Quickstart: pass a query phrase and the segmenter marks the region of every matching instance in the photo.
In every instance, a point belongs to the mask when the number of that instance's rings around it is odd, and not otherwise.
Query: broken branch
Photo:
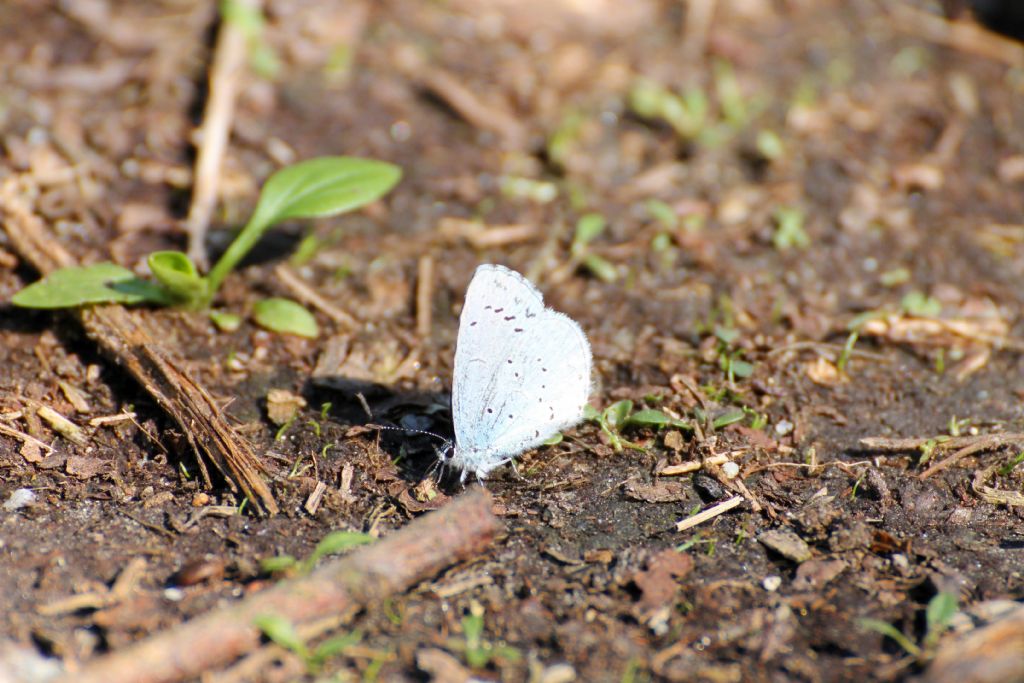
[[[194,678],[232,661],[259,647],[263,635],[253,621],[260,615],[274,614],[299,625],[335,614],[351,614],[366,605],[379,602],[422,581],[454,563],[471,558],[486,548],[502,527],[491,509],[491,496],[478,487],[439,510],[418,519],[373,546],[325,564],[308,576],[286,581],[225,608],[207,614],[117,652],[96,659],[60,680],[66,683],[167,683]]]

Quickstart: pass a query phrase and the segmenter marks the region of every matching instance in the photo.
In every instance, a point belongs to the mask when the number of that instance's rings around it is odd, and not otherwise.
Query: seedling
[[[767,129],[762,129],[757,135],[755,144],[758,152],[763,158],[771,161],[775,161],[783,157],[785,152],[784,144],[778,134],[771,130]]]
[[[893,625],[881,620],[866,618],[857,621],[861,627],[881,634],[892,639],[911,656],[921,661],[929,659],[933,656],[940,637],[948,629],[952,619],[958,611],[958,597],[955,593],[939,592],[929,602],[925,611],[925,633],[920,643],[916,643]]]
[[[548,204],[558,196],[558,187],[554,183],[516,176],[504,176],[500,182],[500,189],[503,195],[510,198],[523,199],[539,204]]]
[[[743,128],[751,117],[734,69],[730,63],[719,60],[714,63],[714,79],[717,97],[723,117],[728,124],[737,130]]]
[[[901,300],[900,306],[903,311],[911,315],[918,317],[936,317],[942,312],[942,304],[936,299],[917,290],[913,290],[905,295]]]
[[[780,251],[787,251],[791,249],[804,249],[810,246],[811,241],[804,227],[805,217],[803,210],[795,207],[781,207],[775,211],[774,217],[776,225],[776,230],[772,239],[774,247]]]
[[[482,606],[474,603],[471,607],[471,612],[462,618],[463,638],[462,642],[454,640],[448,643],[451,650],[462,652],[468,665],[475,669],[481,669],[487,666],[493,659],[497,658],[509,661],[518,661],[522,656],[518,649],[509,646],[497,644],[484,640],[484,619]]]
[[[705,93],[700,89],[692,88],[680,95],[672,92],[663,86],[652,81],[642,80],[635,84],[629,96],[629,106],[638,116],[648,119],[661,119],[671,126],[679,137],[685,140],[695,139],[702,133],[708,124],[709,101]]]
[[[304,575],[309,573],[320,559],[328,555],[340,553],[362,545],[373,543],[376,539],[368,534],[358,532],[336,531],[330,533],[319,542],[311,555],[302,561],[290,555],[282,555],[263,559],[260,564],[264,572],[271,573],[280,573]]]
[[[837,360],[836,367],[839,373],[845,373],[846,367],[853,352],[854,347],[859,337],[859,332],[855,330],[851,332]]]
[[[1009,476],[1017,466],[1022,462],[1024,462],[1024,451],[1022,451],[997,470],[1000,476]]]
[[[594,240],[605,230],[607,223],[603,215],[596,213],[589,213],[580,217],[577,223],[572,243],[570,247],[570,257],[573,263],[583,265],[594,275],[606,283],[614,282],[619,275],[614,265],[595,253],[592,252],[589,245]]]
[[[627,427],[636,426],[661,428],[662,427],[673,427],[689,431],[693,429],[689,423],[670,416],[658,410],[650,409],[644,409],[633,412],[633,401],[623,400],[612,404],[600,412],[591,406],[586,406],[584,412],[584,419],[595,422],[606,435],[614,451],[621,452],[624,447],[636,450],[643,450],[642,446],[633,443],[623,438],[621,434]]]
[[[195,309],[208,309],[226,277],[271,227],[287,220],[330,216],[359,208],[381,197],[399,181],[402,172],[397,166],[381,161],[351,157],[319,157],[276,171],[264,184],[255,211],[246,225],[206,276],[202,276],[186,254],[176,251],[160,251],[149,254],[148,263],[156,281],[138,278],[130,270],[112,263],[60,269],[16,293],[11,300],[15,305],[32,308],[64,308],[100,303],[175,305]],[[257,305],[256,320],[271,329],[307,336],[317,334],[316,325],[311,315],[297,304],[273,299]]]
[[[316,674],[330,658],[343,653],[348,649],[358,644],[362,639],[362,632],[355,631],[323,641],[311,650],[306,641],[298,632],[294,624],[285,617],[275,614],[264,614],[256,617],[252,622],[264,635],[276,644],[288,650],[300,658],[304,663],[309,674]]]
[[[734,384],[736,378],[749,378],[753,373],[755,368],[753,364],[742,359],[743,350],[732,346],[740,334],[737,329],[719,326],[713,331],[718,341],[718,352],[719,366],[725,372],[729,385]]]
[[[554,164],[564,168],[573,151],[580,137],[583,125],[586,120],[583,113],[577,110],[573,110],[564,115],[556,130],[552,133],[547,142],[546,150],[548,159]]]

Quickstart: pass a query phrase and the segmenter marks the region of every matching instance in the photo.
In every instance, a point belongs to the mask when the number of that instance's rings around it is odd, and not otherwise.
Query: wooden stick
[[[308,576],[282,582],[269,589],[106,656],[95,659],[76,672],[69,672],[57,683],[167,683],[194,678],[230,662],[260,646],[262,632],[252,623],[257,616],[273,614],[299,625],[339,613],[351,613],[363,606],[378,603],[432,576],[451,564],[474,557],[488,546],[502,526],[491,510],[493,500],[485,490],[476,487],[441,509],[416,520],[375,545],[325,564]]]
[[[189,243],[188,252],[191,259],[203,270],[208,265],[205,243],[210,220],[217,200],[221,168],[231,130],[236,98],[247,52],[246,47],[247,38],[242,28],[222,14],[209,78],[207,102],[204,111],[194,175],[192,199],[186,223]],[[241,6],[248,11],[261,12],[261,2],[257,0],[239,0]]]
[[[950,48],[1003,63],[1009,66],[1018,68],[1024,65],[1024,46],[1017,42],[990,31],[976,24],[965,21],[951,21],[935,14],[914,8],[904,3],[891,3],[890,14],[893,20],[892,24],[899,30]]]
[[[935,473],[947,468],[966,456],[979,452],[996,448],[1007,443],[1006,435],[1000,435],[982,435],[975,438],[975,442],[967,445],[956,451],[942,460],[935,463],[919,474],[919,479],[925,479]],[[1010,442],[1018,440],[1012,438]]]
[[[348,330],[358,329],[359,324],[352,316],[329,301],[312,287],[304,282],[287,264],[281,263],[276,266],[274,270],[276,276],[300,302],[319,310],[326,315],[334,322]]]
[[[676,527],[676,531],[683,531],[703,523],[728,511],[736,507],[742,503],[745,498],[741,495],[736,495],[697,514],[677,522]]]
[[[159,342],[165,335],[148,321],[141,312],[132,312],[119,305],[100,305],[70,310],[70,314],[76,316],[90,338],[116,363],[127,370],[158,403],[181,427],[194,450],[205,484],[210,487],[210,478],[203,461],[203,454],[222,472],[232,486],[238,485],[258,510],[274,514],[279,510],[273,495],[262,476],[266,469],[248,443],[231,429],[214,400],[181,366],[181,361]],[[30,208],[16,176],[0,183],[0,218],[14,248],[22,259],[44,275],[59,268],[78,265]]]
[[[955,639],[943,639],[934,659],[919,680],[925,683],[964,683],[968,681],[1024,681],[1024,607],[1017,606],[996,617],[987,625],[974,629]]]
[[[700,470],[706,465],[721,465],[731,460],[733,454],[729,453],[724,453],[711,456],[704,460],[694,460],[688,461],[674,465],[668,465],[656,473],[659,475],[664,476],[670,476],[683,474]]]

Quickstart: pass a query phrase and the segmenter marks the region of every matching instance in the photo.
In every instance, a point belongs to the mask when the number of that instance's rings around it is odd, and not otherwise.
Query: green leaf
[[[590,272],[603,281],[607,283],[613,283],[618,277],[618,272],[615,266],[604,258],[594,254],[587,254],[583,259],[584,264]]]
[[[901,308],[906,312],[917,317],[936,317],[941,313],[942,309],[941,303],[933,297],[926,295],[918,290],[914,290],[906,294],[901,301]]]
[[[356,209],[380,198],[397,184],[403,173],[399,167],[382,161],[343,156],[315,158],[278,170],[264,184],[254,213],[245,227],[211,270],[208,277],[208,296],[212,296],[218,289],[224,278],[252,248],[272,225],[288,219],[329,216]]]
[[[746,361],[733,358],[730,361],[729,371],[736,377],[743,378],[749,378],[754,372],[754,365]]]
[[[294,626],[288,619],[276,614],[264,614],[253,618],[253,625],[260,629],[263,634],[276,644],[293,652],[304,659],[308,658],[309,654],[306,644],[297,632]]]
[[[933,597],[929,602],[926,609],[926,631],[930,635],[934,632],[940,631],[946,628],[951,620],[958,610],[958,597],[955,593],[947,592],[940,592]]]
[[[328,659],[336,655],[342,654],[346,650],[362,641],[363,635],[359,630],[328,639],[317,645],[313,653],[311,658],[314,664],[318,665],[323,663]]]
[[[693,428],[684,421],[674,418],[661,411],[652,409],[644,409],[632,414],[628,418],[628,425],[653,426],[657,427],[668,426],[687,429]]]
[[[604,412],[604,420],[610,429],[616,430],[622,428],[627,422],[633,407],[633,402],[630,400],[623,400],[615,403],[606,408]]]
[[[210,318],[216,327],[223,332],[232,332],[237,330],[241,326],[242,318],[237,314],[225,311],[215,311],[209,313]]]
[[[645,207],[649,214],[666,229],[671,230],[675,230],[678,226],[679,218],[674,209],[664,201],[656,199],[651,199],[646,202]]]
[[[552,436],[542,442],[542,445],[547,446],[552,446],[556,445],[560,443],[564,440],[564,436],[561,432],[557,432]]]
[[[734,410],[720,416],[713,421],[713,426],[716,430],[741,421],[745,418],[745,413],[741,410]]]
[[[271,225],[289,219],[328,216],[356,209],[378,199],[394,187],[402,176],[401,169],[393,164],[371,159],[339,156],[314,158],[282,169],[273,174],[264,185],[250,224]]]
[[[780,251],[786,251],[793,248],[800,249],[806,248],[811,245],[811,240],[804,227],[805,221],[805,214],[802,209],[795,207],[780,207],[775,212],[776,231],[772,238],[774,247]]]
[[[207,282],[200,275],[191,259],[184,253],[177,251],[158,251],[150,254],[147,260],[149,266],[155,278],[174,296],[186,302],[192,302],[201,301],[206,293]]]
[[[330,533],[321,540],[310,557],[309,562],[313,564],[326,555],[336,554],[356,547],[373,543],[376,539],[368,534],[359,532],[341,531],[336,531]]]
[[[583,419],[588,421],[601,422],[602,415],[600,411],[599,411],[590,404],[585,404],[583,411]]]
[[[319,328],[313,315],[306,309],[299,304],[291,300],[282,298],[269,298],[256,303],[253,310],[254,320],[260,325],[274,332],[292,334],[308,338],[316,338],[319,334]]]
[[[604,216],[598,213],[589,213],[584,215],[578,220],[575,231],[574,241],[574,246],[578,244],[582,245],[590,242],[600,235],[604,230],[606,226],[606,220]]]
[[[58,269],[45,278],[32,284],[16,293],[11,300],[16,306],[46,309],[65,308],[97,303],[115,303],[132,304],[146,302],[166,303],[167,297],[159,288],[136,277],[132,271],[112,263],[106,262],[93,265]]]

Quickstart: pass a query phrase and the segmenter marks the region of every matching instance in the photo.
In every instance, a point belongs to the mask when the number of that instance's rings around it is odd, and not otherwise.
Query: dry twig
[[[722,514],[736,507],[742,503],[745,498],[741,495],[736,495],[705,510],[697,514],[677,522],[676,527],[676,531],[683,531],[701,524]]]
[[[163,335],[140,314],[118,305],[99,305],[70,311],[81,323],[87,334],[110,357],[133,376],[157,402],[180,425],[194,450],[206,485],[212,485],[202,457],[206,455],[233,485],[237,484],[259,510],[274,514],[279,510],[272,493],[262,477],[265,467],[255,454],[250,445],[230,428],[213,398],[182,368],[181,361],[158,341]],[[45,275],[59,268],[76,265],[74,259],[48,230],[40,218],[32,213],[15,176],[0,184],[0,218],[14,248],[23,260]]]
[[[453,563],[471,558],[485,549],[501,528],[491,509],[491,497],[478,487],[437,511],[416,520],[379,543],[324,565],[310,575],[281,583],[220,610],[216,610],[112,654],[90,661],[80,671],[66,674],[62,683],[167,683],[197,677],[258,648],[262,635],[253,622],[257,616],[273,614],[300,626],[335,613],[349,614],[368,604],[377,603],[433,575]]]
[[[1024,67],[1024,46],[1014,41],[987,30],[976,24],[964,21],[950,20],[932,13],[914,8],[904,3],[891,3],[890,15],[895,27],[902,31],[950,48],[997,61],[1012,67]]]
[[[200,140],[194,172],[192,199],[186,223],[188,235],[188,252],[191,259],[203,269],[208,264],[205,243],[211,216],[216,205],[221,168],[231,130],[236,98],[247,52],[246,47],[247,38],[242,27],[222,16],[217,38],[209,80],[208,95],[200,131]],[[254,11],[259,11],[261,0],[237,0],[240,4]]]
[[[919,475],[919,479],[925,479],[938,472],[947,468],[968,455],[996,448],[1008,444],[1024,442],[1024,433],[1005,433],[952,437],[944,436],[904,438],[871,437],[860,439],[859,444],[864,450],[882,452],[903,452],[914,451],[930,445],[937,451],[956,450],[951,455],[933,464]]]
[[[282,284],[286,286],[292,295],[302,303],[318,310],[327,316],[334,322],[348,330],[354,330],[359,326],[357,321],[349,314],[336,306],[307,284],[286,264],[282,263],[276,266],[274,270],[276,276]]]

